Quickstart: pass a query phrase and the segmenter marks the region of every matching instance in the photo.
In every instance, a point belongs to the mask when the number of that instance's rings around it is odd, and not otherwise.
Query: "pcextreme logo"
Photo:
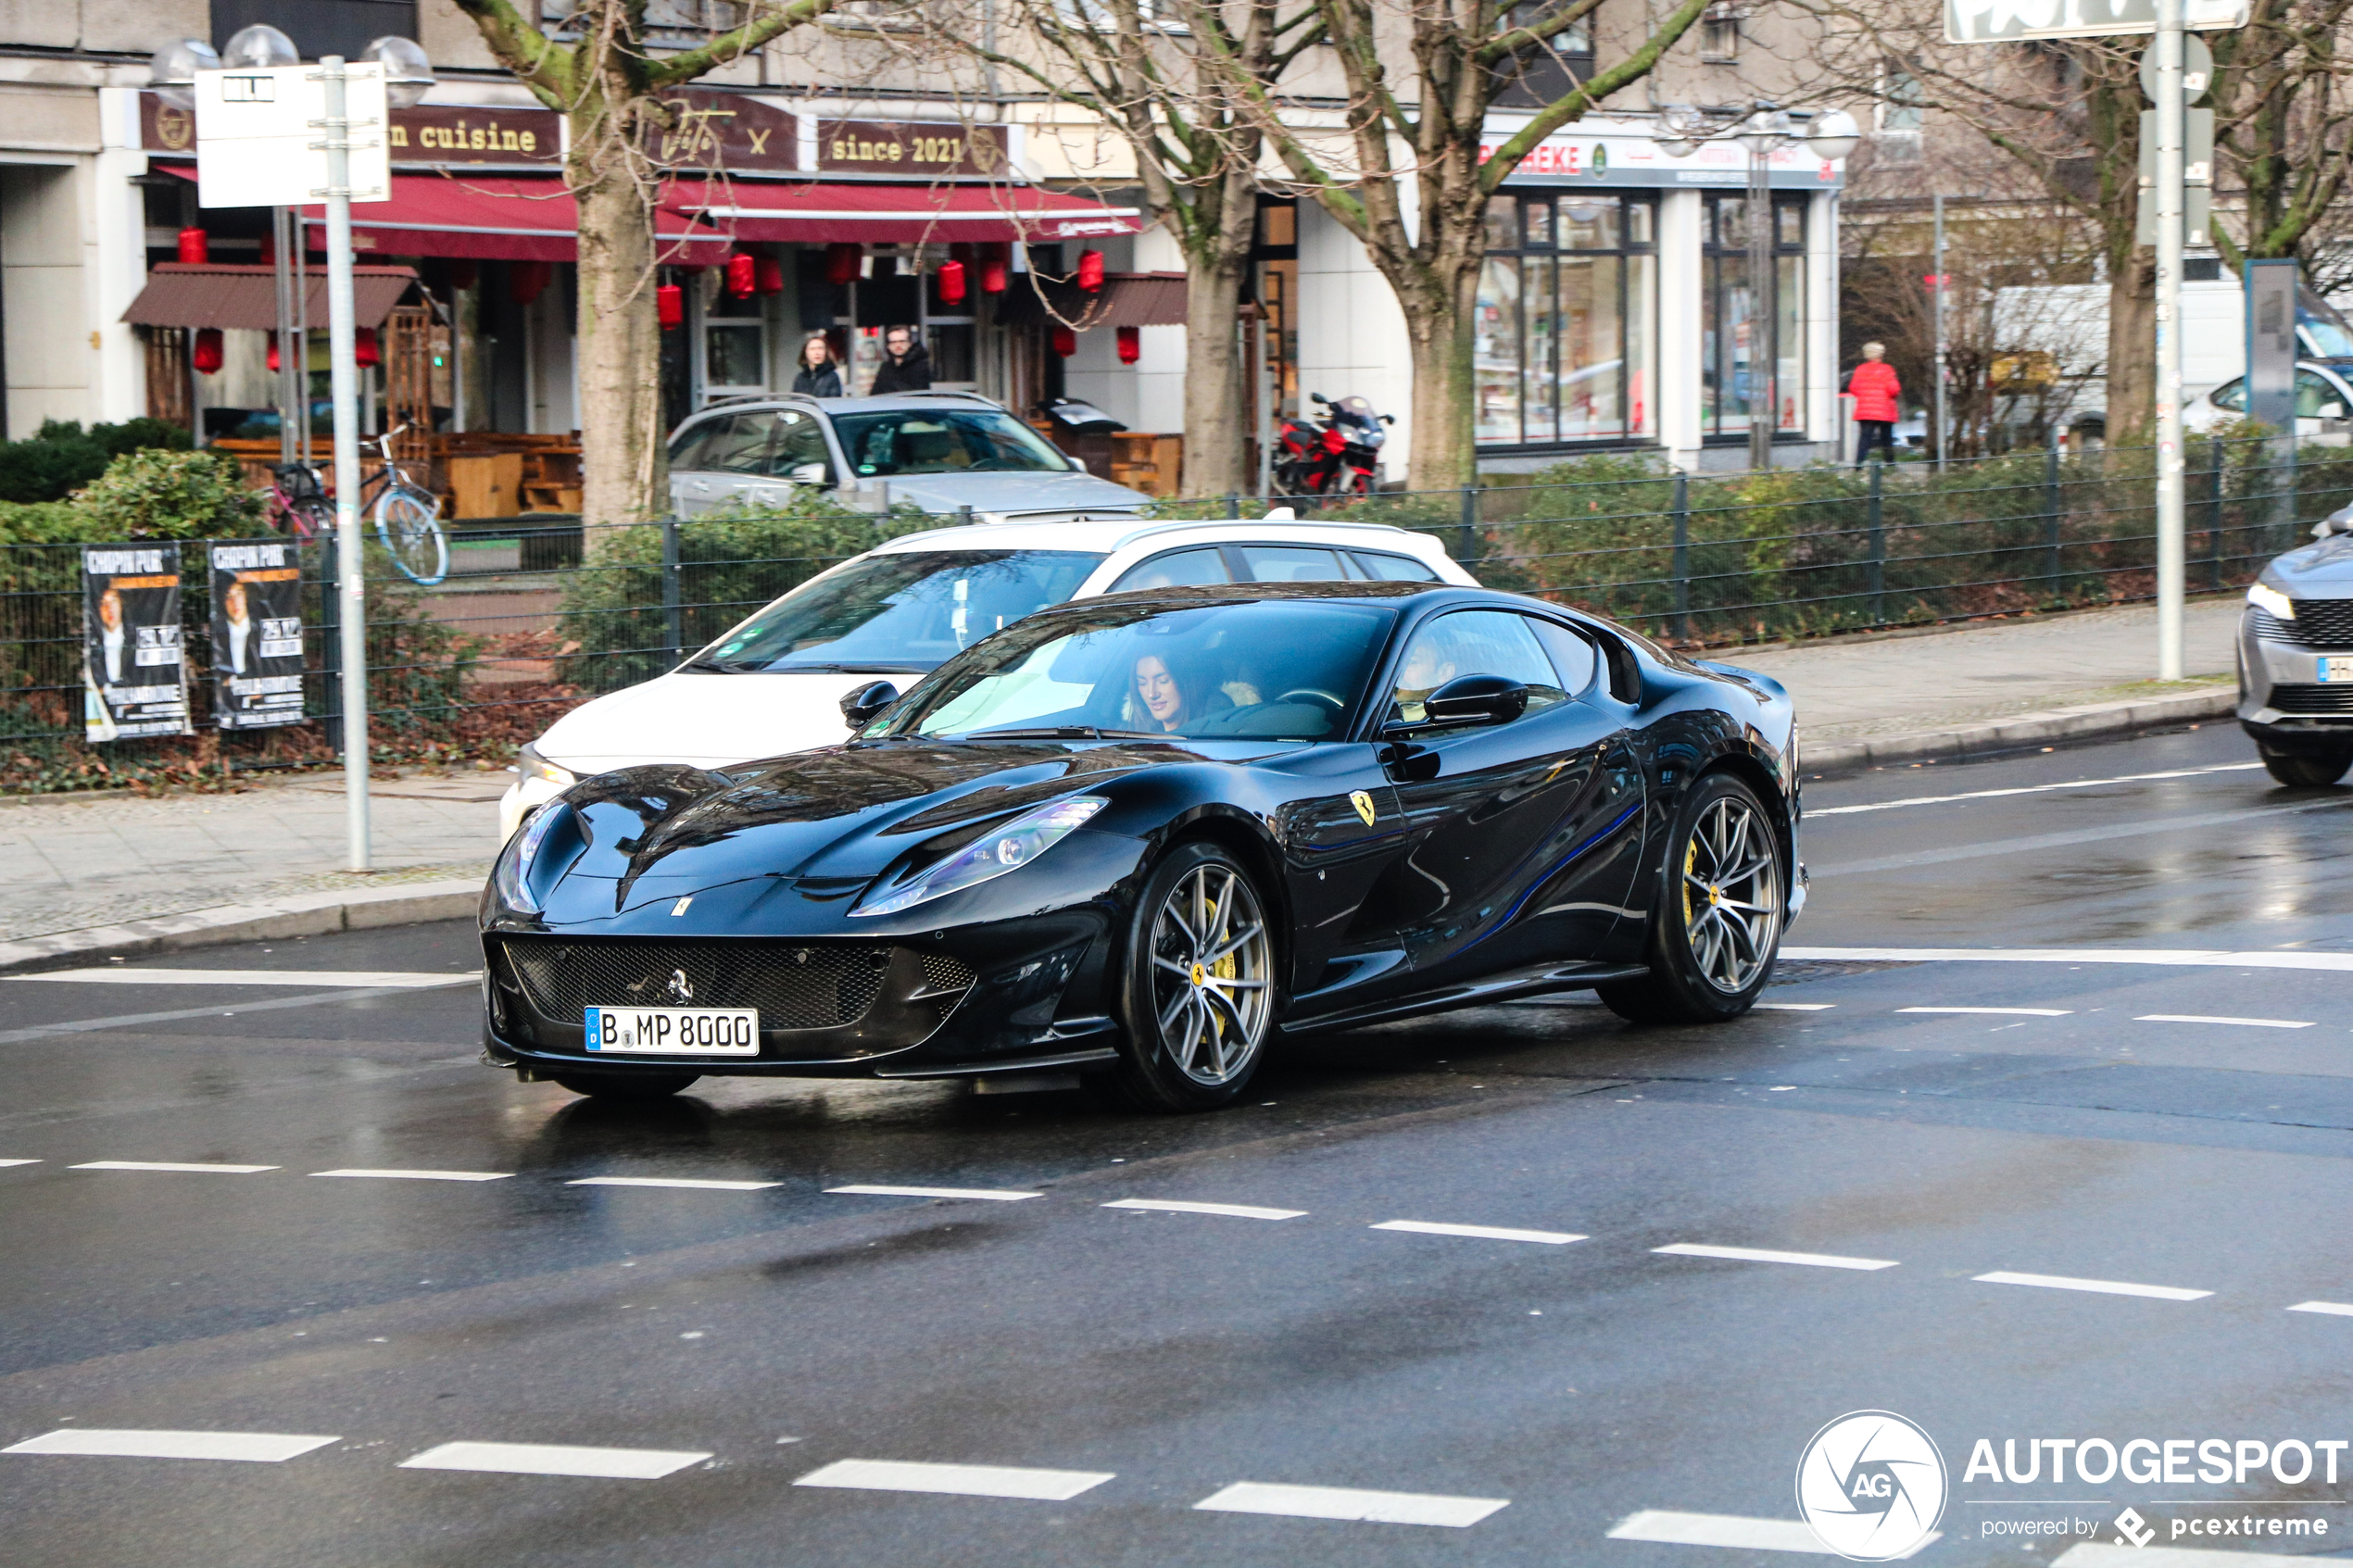
[[[1829,1550],[1855,1562],[1886,1562],[1906,1557],[1935,1537],[1948,1496],[1948,1472],[1934,1442],[1917,1424],[1887,1411],[1862,1411],[1842,1416],[1823,1426],[1806,1446],[1796,1471],[1796,1500],[1801,1516]]]

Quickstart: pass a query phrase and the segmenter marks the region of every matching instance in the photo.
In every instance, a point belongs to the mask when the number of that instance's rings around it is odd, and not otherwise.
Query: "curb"
[[[0,943],[0,972],[61,966],[82,960],[157,953],[249,940],[316,935],[472,916],[479,905],[483,884],[472,879],[448,879],[371,891],[336,891],[290,896],[263,902],[228,905],[138,921]]]
[[[1845,776],[1881,766],[1926,760],[1965,760],[2032,746],[2125,735],[2183,723],[2233,715],[2239,696],[2234,684],[2162,696],[2032,712],[1995,721],[1946,727],[1806,747],[1800,752],[1803,770],[1809,778]]]

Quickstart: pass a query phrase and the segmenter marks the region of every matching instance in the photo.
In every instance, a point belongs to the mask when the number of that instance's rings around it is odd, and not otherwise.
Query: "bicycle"
[[[373,441],[383,463],[377,474],[364,483],[357,504],[371,511],[379,539],[397,569],[419,585],[435,585],[447,577],[449,564],[447,538],[438,520],[438,497],[409,481],[392,454],[391,442],[408,428],[404,424]],[[332,535],[336,516],[318,469],[304,464],[280,464],[271,467],[276,481],[265,495],[266,514],[271,522],[305,541]]]

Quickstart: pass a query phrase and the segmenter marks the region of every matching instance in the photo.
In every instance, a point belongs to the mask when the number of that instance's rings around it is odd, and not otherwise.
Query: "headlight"
[[[526,744],[520,748],[517,770],[525,783],[536,781],[550,784],[559,789],[567,788],[577,782],[577,775],[547,759],[532,745]]]
[[[2246,601],[2283,621],[2293,621],[2296,617],[2294,599],[2282,592],[2259,582],[2249,587],[2246,593]]]
[[[849,912],[853,917],[890,914],[1012,872],[1031,861],[1098,812],[1107,802],[1101,797],[1077,797],[1055,802],[1023,814],[994,829],[971,845],[873,902],[862,901]]]
[[[532,885],[530,872],[552,828],[570,814],[570,808],[560,800],[547,803],[536,810],[501,855],[493,876],[497,895],[508,907],[535,914],[542,909],[542,901]]]

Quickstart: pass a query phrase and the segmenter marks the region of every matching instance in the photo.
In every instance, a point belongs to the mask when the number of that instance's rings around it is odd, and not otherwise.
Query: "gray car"
[[[2317,787],[2334,784],[2353,767],[2353,507],[2316,527],[2317,541],[2269,562],[2249,590],[2239,632],[2239,717],[2272,776],[2284,784]]]
[[[794,395],[729,403],[704,410],[682,423],[670,439],[672,503],[681,517],[713,512],[736,504],[778,504],[797,486],[825,487],[848,504],[876,510],[905,502],[947,517],[969,508],[975,521],[1049,521],[1138,516],[1151,497],[1091,475],[1001,406],[973,392],[902,393],[876,397],[820,399]]]

